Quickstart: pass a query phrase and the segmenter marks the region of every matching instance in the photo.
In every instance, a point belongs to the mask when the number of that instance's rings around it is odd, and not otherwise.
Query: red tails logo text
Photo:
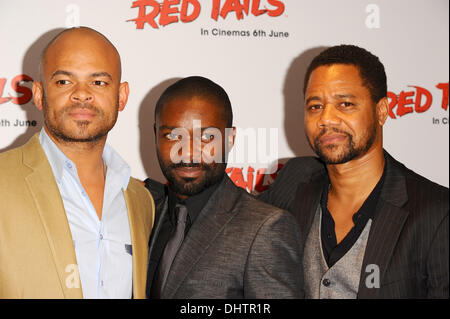
[[[126,21],[135,21],[137,29],[143,29],[146,22],[152,27],[157,29],[161,26],[165,26],[169,24],[181,22],[186,23],[194,21],[199,17],[201,10],[201,5],[199,0],[165,0],[161,1],[151,0],[137,0],[132,3],[132,8],[139,8],[138,17]],[[240,20],[249,15],[259,16],[265,14],[271,17],[277,17],[283,14],[285,10],[285,6],[283,2],[278,0],[212,0],[212,5],[211,18],[218,21],[220,17],[224,19],[231,13],[235,13],[236,18]],[[267,5],[263,4],[267,1]]]
[[[270,186],[270,182],[266,181],[268,177],[271,181],[275,180],[279,172],[283,166],[280,162],[275,173],[269,175],[265,174],[265,169],[259,169],[255,171],[255,169],[249,166],[247,172],[247,176],[245,179],[243,173],[243,168],[236,168],[230,167],[226,169],[226,173],[228,174],[230,178],[237,186],[242,188],[246,190],[250,193],[260,193],[266,190]]]
[[[7,80],[6,78],[0,78],[0,104],[2,104],[10,101],[17,105],[22,105],[27,103],[31,100],[32,96],[32,90],[28,87],[20,85],[24,82],[31,82],[34,80],[30,76],[23,74],[14,77],[11,81],[11,86],[12,90],[20,96],[15,97],[10,94],[4,97],[4,91]]]
[[[430,109],[433,101],[433,97],[429,90],[418,86],[409,86],[415,90],[406,91],[408,92],[403,91],[398,95],[392,92],[388,92],[389,104],[389,115],[392,119],[396,119],[396,116],[401,117],[409,113],[422,113]],[[449,102],[449,82],[445,83],[440,83],[435,86],[442,91],[442,96],[441,105],[442,109],[447,110]]]

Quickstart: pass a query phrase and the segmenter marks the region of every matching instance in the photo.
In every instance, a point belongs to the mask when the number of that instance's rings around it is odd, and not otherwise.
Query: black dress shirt
[[[385,173],[384,171],[382,176],[373,190],[361,207],[353,216],[354,227],[349,232],[343,240],[338,245],[337,242],[335,228],[335,224],[332,216],[327,207],[328,199],[329,181],[326,183],[322,193],[321,202],[322,215],[321,230],[322,249],[324,257],[329,267],[331,267],[350,250],[363,231],[369,219],[373,220],[375,213],[376,206],[378,202],[384,179]]]
[[[187,207],[188,213],[186,224],[185,232],[185,236],[186,236],[190,228],[202,209],[205,205],[220,183],[220,181],[200,193],[193,196],[189,197],[184,200],[180,199],[172,190],[168,189],[168,197],[169,221],[167,230],[169,234],[175,230],[176,224],[175,208],[177,204],[183,205]],[[163,232],[166,230],[162,227],[161,232]]]

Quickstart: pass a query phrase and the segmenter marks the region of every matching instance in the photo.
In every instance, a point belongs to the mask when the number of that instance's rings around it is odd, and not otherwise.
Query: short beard
[[[168,181],[170,189],[177,194],[187,196],[192,196],[200,193],[222,180],[225,173],[226,164],[222,163],[213,164],[213,166],[199,163],[181,163],[165,166],[158,157],[160,164],[161,170]],[[182,167],[199,167],[205,171],[205,176],[197,182],[192,178],[181,178],[181,181],[177,179],[173,173],[173,170]]]
[[[48,111],[48,102],[46,98],[45,91],[43,94],[43,105],[45,125],[53,136],[58,140],[67,143],[96,143],[108,134],[115,124],[118,116],[118,112],[115,113],[112,123],[109,125],[102,127],[102,129],[98,131],[93,134],[83,138],[79,138],[70,136],[60,127],[56,125],[53,125],[53,121],[49,120]],[[104,113],[99,109],[89,104],[83,103],[76,103],[65,109],[64,108],[63,113],[69,112],[71,110],[77,108],[84,108],[96,113],[98,115],[104,115]],[[79,131],[82,132],[86,131],[90,123],[89,121],[77,121],[77,126]],[[118,101],[117,106],[118,108]]]
[[[369,129],[367,138],[363,144],[359,147],[355,147],[355,143],[353,140],[353,136],[350,134],[333,127],[322,130],[320,134],[314,139],[314,146],[312,146],[310,141],[307,137],[307,139],[310,144],[311,148],[315,151],[317,155],[325,164],[332,165],[341,164],[346,163],[366,153],[372,146],[376,138],[377,132],[377,128],[375,122]],[[335,157],[328,156],[321,145],[319,139],[330,131],[334,131],[333,132],[346,135],[348,139],[348,144],[345,146],[343,151]],[[329,146],[325,146],[325,148],[332,151],[338,147],[331,145]]]
[[[107,135],[110,129],[106,129],[101,131],[94,135],[89,136],[84,138],[76,138],[66,135],[63,131],[58,128],[54,126],[50,125],[48,121],[46,121],[47,127],[54,137],[59,140],[68,143],[92,143],[97,142],[105,136]],[[89,124],[89,121],[80,121],[76,123],[80,130],[85,130]]]

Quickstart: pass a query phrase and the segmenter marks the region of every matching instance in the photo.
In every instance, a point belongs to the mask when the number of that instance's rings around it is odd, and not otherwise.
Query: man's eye
[[[57,80],[56,83],[58,85],[66,85],[70,83],[68,80]]]
[[[343,102],[342,101],[341,106],[346,107],[350,107],[354,105],[353,103],[349,102]]]
[[[313,105],[308,106],[308,110],[312,111],[316,111],[321,109],[322,107],[321,105],[317,104]]]
[[[168,133],[164,135],[167,139],[172,141],[176,141],[181,139],[181,136],[177,134],[172,133]]]
[[[104,81],[99,80],[95,80],[94,82],[93,80],[93,84],[96,86],[106,86],[108,83]]]
[[[201,137],[202,142],[210,142],[215,139],[213,138],[216,137],[212,134],[207,133],[203,133]]]

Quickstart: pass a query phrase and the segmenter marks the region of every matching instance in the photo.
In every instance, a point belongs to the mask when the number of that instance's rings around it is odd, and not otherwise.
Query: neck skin
[[[104,170],[104,163],[102,157],[103,151],[106,141],[106,136],[97,141],[89,142],[66,142],[56,138],[53,136],[46,126],[44,126],[45,131],[52,140],[65,155],[76,165],[78,174],[81,179],[88,176],[97,176],[100,172],[103,176]]]
[[[360,157],[343,164],[331,165],[327,165],[328,174],[331,182],[330,193],[337,201],[353,205],[365,200],[370,194],[380,179],[383,173],[385,162],[383,151],[381,143],[376,143],[379,145],[374,145],[367,153]]]

